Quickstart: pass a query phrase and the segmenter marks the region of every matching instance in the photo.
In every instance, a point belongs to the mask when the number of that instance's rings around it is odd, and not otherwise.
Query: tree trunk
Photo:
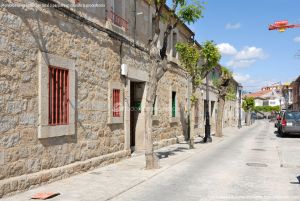
[[[152,109],[156,93],[157,88],[158,80],[156,76],[159,65],[156,61],[153,61],[152,69],[151,70],[149,80],[146,84],[146,93],[145,114],[145,151],[146,165],[146,169],[155,169],[159,168],[158,158],[156,154],[155,155],[153,147],[152,124]]]
[[[251,121],[250,123],[251,117],[251,113],[250,112],[246,112],[246,126],[250,126],[250,125]]]
[[[195,103],[191,103],[190,114],[190,120],[189,124],[190,122],[189,128],[190,126],[190,132],[189,143],[189,147],[190,149],[194,149],[194,145],[195,133]],[[193,92],[192,94],[194,94],[194,89]],[[188,98],[190,98],[189,96]]]
[[[218,103],[217,119],[216,126],[216,136],[218,137],[222,137],[223,119],[224,110],[225,102],[225,96],[219,96]]]
[[[168,44],[168,37],[173,29],[176,27],[177,23],[176,22],[173,26],[170,24],[167,25],[167,28],[164,33],[163,46],[160,50],[156,47],[159,40],[160,32],[159,24],[162,11],[164,3],[160,4],[158,1],[154,1],[155,6],[156,10],[154,21],[155,33],[150,44],[149,54],[152,61],[151,71],[149,76],[149,80],[146,84],[146,92],[145,115],[145,149],[146,165],[146,169],[154,169],[159,168],[158,159],[157,155],[154,152],[153,146],[152,131],[152,109],[155,98],[158,82],[162,78],[164,74],[168,69],[168,65],[165,57]]]

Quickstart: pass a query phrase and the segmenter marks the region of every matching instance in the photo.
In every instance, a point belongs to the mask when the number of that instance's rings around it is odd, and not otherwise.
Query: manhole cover
[[[245,163],[249,166],[254,167],[267,167],[267,164],[261,163]]]
[[[267,151],[264,149],[253,149],[251,150],[258,151]]]
[[[88,173],[94,175],[99,175],[103,173],[100,172],[90,172],[92,173]]]

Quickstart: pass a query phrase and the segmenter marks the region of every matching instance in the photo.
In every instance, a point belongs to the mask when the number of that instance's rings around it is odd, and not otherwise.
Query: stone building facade
[[[293,81],[291,85],[292,87],[293,96],[292,94],[293,99],[292,108],[295,111],[300,111],[300,76],[298,76],[298,78]]]
[[[35,7],[0,8],[0,175],[0,198],[4,195],[70,176],[99,166],[103,166],[130,157],[132,151],[140,152],[144,151],[144,114],[145,88],[151,66],[146,47],[152,32],[151,22],[153,10],[145,1],[123,0],[119,5],[117,0],[100,1],[89,0],[84,3],[97,3],[105,6],[91,9]],[[174,49],[174,42],[190,40],[193,34],[185,25],[181,25],[171,34],[168,52],[168,59],[174,62],[174,67],[160,80],[153,112],[153,138],[158,148],[184,140],[187,136],[187,114],[189,98],[189,83],[185,71],[178,66],[178,56]],[[36,3],[43,6],[48,0],[28,0],[27,3]],[[121,66],[126,67],[126,76],[121,75]],[[3,3],[24,3],[20,1],[11,1],[7,0]],[[62,3],[74,2],[61,0]],[[132,15],[134,7],[137,11]]]

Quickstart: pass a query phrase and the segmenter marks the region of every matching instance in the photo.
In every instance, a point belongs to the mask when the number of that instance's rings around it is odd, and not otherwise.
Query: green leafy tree
[[[194,122],[195,108],[195,104],[198,98],[196,95],[196,90],[202,82],[204,78],[218,63],[221,57],[221,56],[215,44],[211,41],[206,41],[201,48],[196,46],[195,44],[189,43],[179,43],[175,46],[180,56],[180,61],[183,67],[188,73],[192,83],[191,109],[190,134],[190,148],[194,148]],[[203,60],[203,66],[200,65],[200,60]]]
[[[146,90],[145,117],[145,145],[146,169],[151,169],[158,168],[158,158],[154,152],[153,148],[152,131],[152,107],[156,94],[158,82],[169,69],[171,66],[166,58],[166,54],[168,43],[168,39],[172,31],[172,30],[176,28],[178,24],[185,23],[191,24],[195,22],[202,17],[203,3],[201,3],[197,0],[192,1],[186,0],[172,0],[169,9],[166,9],[166,0],[148,0],[149,4],[153,6],[155,10],[153,21],[154,35],[150,42],[149,47],[150,58],[152,61],[151,69],[149,75],[149,81],[145,84],[147,85]],[[158,49],[158,42],[161,34],[163,36],[162,47]],[[165,30],[161,30],[161,26],[159,26],[162,21],[166,24]]]
[[[242,104],[242,107],[243,109],[246,113],[246,125],[249,126],[251,122],[250,123],[251,119],[251,111],[253,111],[255,106],[255,102],[253,97],[246,97],[248,96],[244,97]]]
[[[228,69],[225,67],[221,67],[220,70],[221,73],[219,78],[214,80],[213,82],[218,92],[218,109],[217,113],[216,132],[216,136],[221,137],[222,135],[222,130],[223,126],[222,124],[223,120],[224,108],[226,100],[233,100],[235,97],[236,93],[232,83],[233,79],[232,72]]]

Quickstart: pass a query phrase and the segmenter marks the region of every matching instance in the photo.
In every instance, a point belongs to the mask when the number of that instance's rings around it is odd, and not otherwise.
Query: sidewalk
[[[6,197],[0,200],[5,201],[18,201],[29,200],[34,194],[42,192],[57,192],[61,195],[48,200],[55,201],[92,201],[109,200],[144,182],[153,177],[167,170],[171,167],[191,157],[196,153],[205,151],[229,137],[238,134],[239,130],[236,128],[227,128],[223,130],[224,136],[223,138],[213,137],[213,142],[208,144],[201,143],[202,138],[198,137],[195,144],[195,149],[190,150],[187,143],[176,144],[160,149],[156,151],[160,159],[159,163],[161,168],[154,170],[144,170],[145,164],[145,160],[144,155],[138,155],[126,160],[121,161],[121,162],[104,167],[98,168],[91,171],[62,180],[58,181],[24,192],[15,195],[10,197]],[[241,131],[251,128],[251,127],[244,127],[239,131]]]

